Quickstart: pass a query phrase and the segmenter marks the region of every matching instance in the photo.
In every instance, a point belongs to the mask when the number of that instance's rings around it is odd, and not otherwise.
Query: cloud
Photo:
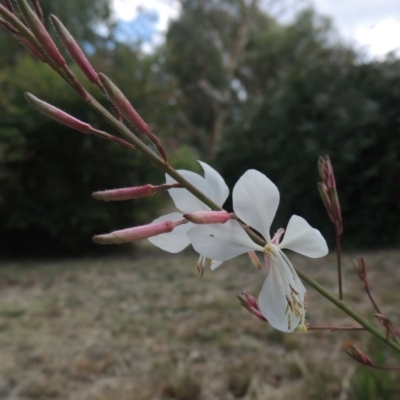
[[[319,13],[324,14],[332,18],[335,25],[340,33],[344,38],[365,49],[370,56],[375,57],[379,57],[390,51],[400,47],[400,4],[399,0],[381,0],[377,1],[355,0],[310,0],[310,4],[312,4]]]

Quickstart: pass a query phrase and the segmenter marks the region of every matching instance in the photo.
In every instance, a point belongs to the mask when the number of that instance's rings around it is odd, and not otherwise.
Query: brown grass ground
[[[306,334],[282,334],[252,316],[239,305],[235,296],[244,290],[257,296],[264,278],[244,257],[226,263],[215,272],[207,271],[202,279],[198,276],[195,266],[196,258],[193,254],[176,256],[162,253],[151,248],[140,257],[116,259],[45,262],[1,262],[0,269],[0,399],[136,400],[155,399],[202,400],[227,399],[263,400],[296,399],[351,399],[351,383],[359,367],[342,350],[343,342],[351,338],[365,348],[368,335],[354,332],[310,332]],[[378,252],[366,255],[370,265],[370,281],[375,294],[386,312],[398,323],[400,319],[399,302],[400,252]],[[349,319],[311,289],[309,293],[308,320],[313,324],[352,324]],[[333,254],[318,261],[291,255],[292,262],[336,292],[335,258]],[[345,297],[355,309],[373,318],[373,312],[352,270],[353,255],[344,256]]]

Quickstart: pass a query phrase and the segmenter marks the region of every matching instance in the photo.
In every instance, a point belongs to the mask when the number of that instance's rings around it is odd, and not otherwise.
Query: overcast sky
[[[356,44],[364,49],[366,53],[373,57],[383,57],[387,52],[400,48],[400,0],[304,0],[303,4],[312,4],[319,13],[331,17],[341,36],[346,40]],[[149,13],[152,25],[143,20],[139,21],[138,25],[142,32],[147,31],[157,43],[161,40],[170,19],[179,16],[179,9],[178,2],[171,0],[113,0],[116,13],[120,19],[127,21],[137,18],[139,8]]]

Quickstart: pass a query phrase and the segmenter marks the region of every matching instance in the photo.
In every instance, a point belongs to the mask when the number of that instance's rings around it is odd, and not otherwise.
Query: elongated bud
[[[93,236],[93,242],[100,244],[119,244],[124,243],[131,242],[144,239],[164,233],[170,232],[175,228],[175,223],[170,220],[159,222],[140,226],[112,232],[108,234]]]
[[[40,2],[39,0],[31,0],[34,6],[36,13],[36,14],[44,26],[45,23],[43,11],[41,7]]]
[[[367,264],[363,257],[360,257],[353,261],[354,266],[354,270],[359,279],[365,283],[367,280]]]
[[[5,0],[5,4],[8,9],[10,12],[14,13],[14,8],[12,3],[11,0]]]
[[[28,41],[23,37],[19,35],[15,37],[32,55],[40,60],[40,61],[45,63],[46,62],[45,58],[42,53],[38,50]]]
[[[193,223],[198,224],[208,224],[225,223],[231,219],[231,215],[225,211],[200,211],[198,212],[188,213],[183,215],[185,219]]]
[[[336,187],[336,183],[335,179],[332,165],[329,156],[319,157],[318,164],[318,169],[322,182],[318,184],[318,189],[324,204],[328,212],[330,218],[335,227],[337,235],[341,235],[343,231],[342,218],[341,214],[341,210]]]
[[[125,96],[117,86],[107,77],[104,74],[100,73],[99,76],[101,82],[104,86],[109,97],[114,102],[117,107],[125,116],[130,123],[141,133],[147,133],[149,130],[149,126],[144,121],[138,113],[133,107]]]
[[[26,0],[17,0],[20,9],[28,25],[31,29],[35,36],[37,40],[55,64],[61,67],[65,66],[66,64],[65,60],[57,48],[51,37],[38,17],[28,4]]]
[[[344,349],[347,354],[353,359],[358,362],[365,365],[373,365],[372,360],[363,352],[351,342],[349,342],[344,345]]]
[[[20,36],[26,38],[33,46],[37,46],[37,52],[40,46],[37,40],[31,31],[25,26],[23,22],[18,19],[14,14],[14,13],[9,10],[0,3],[0,14],[4,19],[6,21],[14,28],[14,30],[18,31]]]
[[[111,201],[120,201],[133,199],[151,196],[156,192],[152,189],[155,187],[147,183],[147,185],[135,187],[117,189],[95,192],[92,195],[92,197],[98,200]]]
[[[98,75],[86,57],[84,53],[71,34],[57,17],[51,14],[50,19],[55,29],[58,34],[61,41],[75,62],[85,75],[91,83],[98,83]]]
[[[268,320],[264,317],[259,308],[257,300],[252,296],[247,293],[243,292],[241,294],[237,296],[242,306],[247,309],[247,310],[258,318],[263,321],[267,321]]]
[[[319,157],[318,164],[318,170],[321,178],[328,188],[329,189],[336,187],[336,184],[333,171],[332,164],[331,164],[329,156],[325,155],[327,156],[321,157]]]
[[[33,95],[29,93],[25,93],[25,96],[29,103],[31,104],[41,112],[50,118],[55,120],[73,129],[80,131],[84,133],[91,133],[92,129],[90,125],[79,120],[75,118],[61,110],[39,99]]]
[[[181,184],[166,184],[155,186],[148,184],[142,186],[109,190],[103,191],[93,192],[92,197],[98,200],[111,201],[121,201],[151,196],[157,192],[167,190],[173,188],[181,187]]]

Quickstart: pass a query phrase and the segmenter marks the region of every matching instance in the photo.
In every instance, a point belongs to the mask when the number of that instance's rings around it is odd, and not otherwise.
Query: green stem
[[[339,297],[340,300],[343,300],[342,278],[342,273],[341,252],[341,237],[336,228],[335,226],[336,247],[337,264],[338,276]]]
[[[296,268],[296,270],[301,279],[306,282],[323,296],[334,304],[352,318],[373,335],[379,339],[394,350],[400,353],[400,345],[391,340],[388,339],[385,334],[384,334],[363,318],[350,307],[331,293],[324,288],[318,283],[314,280],[308,276],[302,271]]]

